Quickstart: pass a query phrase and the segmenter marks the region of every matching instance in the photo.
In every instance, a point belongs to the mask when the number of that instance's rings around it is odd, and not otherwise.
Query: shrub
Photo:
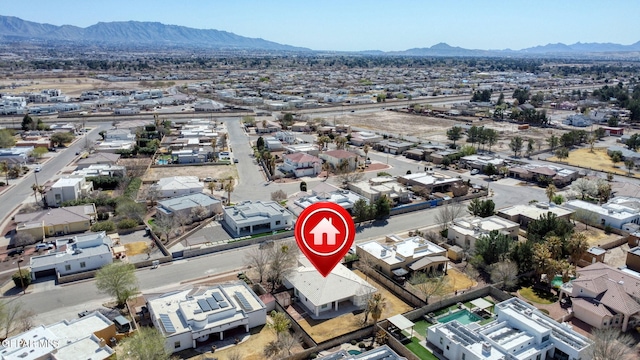
[[[24,288],[28,287],[31,283],[31,274],[30,270],[26,269],[21,269],[21,270],[17,272],[12,275],[12,278],[16,287],[21,289],[24,283]]]
[[[611,233],[612,232],[612,228],[608,223],[604,228],[605,234],[607,234],[607,235]]]
[[[316,353],[312,353],[309,357],[309,359],[316,359],[318,356],[318,354]]]
[[[98,222],[92,225],[91,227],[91,231],[96,232],[104,231],[107,232],[111,232],[115,230],[116,228],[115,224],[112,221],[108,220],[109,221],[104,221]]]
[[[133,178],[128,185],[124,192],[124,196],[128,197],[131,199],[135,199],[140,188],[142,184],[142,180],[139,178]]]
[[[354,339],[353,338],[350,342],[351,345],[356,345],[357,341]]]
[[[136,220],[127,218],[120,221],[119,221],[117,225],[118,229],[130,229],[135,227],[139,224],[138,223]]]
[[[109,212],[99,212],[97,215],[97,220],[102,221],[108,220],[110,216]]]
[[[0,181],[0,186],[5,186],[5,182]]]
[[[360,342],[359,344],[358,342],[358,347],[362,349],[366,347],[367,346],[363,343],[365,342]]]

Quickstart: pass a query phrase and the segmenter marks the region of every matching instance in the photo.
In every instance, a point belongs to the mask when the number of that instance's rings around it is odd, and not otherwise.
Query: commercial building
[[[474,324],[464,325],[456,320],[431,326],[427,329],[427,343],[437,350],[444,358],[454,360],[462,359],[467,360],[499,360],[503,359],[524,360],[569,359],[587,359],[592,343],[589,339],[568,327],[558,323],[541,312],[533,306],[518,298],[512,298],[495,305],[496,320],[481,326]]]
[[[165,348],[171,353],[196,347],[198,342],[207,341],[213,334],[224,340],[225,332],[241,327],[247,332],[252,328],[266,324],[266,306],[253,291],[243,282],[233,282],[209,287],[200,287],[187,290],[170,292],[147,300],[147,305],[152,322],[165,338]]]

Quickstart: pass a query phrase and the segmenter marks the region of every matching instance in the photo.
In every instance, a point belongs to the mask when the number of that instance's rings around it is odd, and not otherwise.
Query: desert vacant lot
[[[176,176],[196,176],[200,178],[212,177],[214,179],[225,179],[231,176],[237,179],[237,171],[235,165],[204,165],[202,166],[187,166],[151,167],[145,174],[143,178],[143,182],[148,182],[157,181],[162,178]]]
[[[616,164],[616,168],[607,153],[606,148],[595,148],[592,153],[589,148],[581,148],[570,152],[568,158],[561,161],[555,157],[548,158],[550,161],[563,162],[572,165],[598,171],[609,172],[617,174],[628,174],[627,170],[622,162]],[[633,174],[636,178],[639,174]]]

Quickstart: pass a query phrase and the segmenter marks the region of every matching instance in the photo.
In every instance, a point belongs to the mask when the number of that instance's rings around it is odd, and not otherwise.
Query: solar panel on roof
[[[224,299],[222,295],[218,292],[213,292],[212,295],[213,297],[217,302],[224,301]]]
[[[206,300],[213,311],[219,309],[219,306],[217,302],[214,298],[206,298]]]
[[[234,294],[236,298],[240,304],[241,307],[246,311],[252,310],[252,308],[248,301],[242,293],[236,291]]]
[[[198,305],[199,305],[203,312],[207,312],[212,310],[209,304],[206,300],[202,299],[198,299],[200,300],[197,300]]]
[[[223,308],[223,309],[229,306],[229,305],[226,301],[222,301],[217,304],[221,307],[219,308]]]
[[[168,314],[160,314],[159,316],[162,324],[164,328],[167,333],[172,333],[176,332],[175,328],[172,323],[171,319],[170,319]]]

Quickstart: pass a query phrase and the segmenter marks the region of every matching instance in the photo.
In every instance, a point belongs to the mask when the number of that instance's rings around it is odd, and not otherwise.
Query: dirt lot
[[[585,224],[577,223],[576,227],[576,231],[582,233],[586,236],[588,244],[591,246],[597,246],[603,244],[605,244],[620,238],[620,235],[612,233],[607,235],[604,231],[596,228],[590,227],[585,230]]]
[[[196,176],[200,178],[212,177],[214,179],[224,179],[230,176],[237,178],[237,172],[235,166],[231,165],[205,165],[203,166],[191,166],[169,167],[153,167],[148,170],[143,177],[143,182],[154,182],[159,180],[160,178],[176,176]]]
[[[11,88],[3,89],[3,92],[17,94],[25,92],[39,92],[44,89],[58,89],[62,90],[63,94],[73,97],[77,97],[84,91],[94,90],[119,89],[144,89],[145,87],[141,86],[139,82],[109,82],[91,78],[81,77],[76,77],[72,78],[45,78],[31,79],[9,80],[1,80],[0,85],[5,86],[17,85],[12,90]],[[181,85],[185,83],[194,82],[192,81],[174,81],[175,85]]]
[[[594,152],[592,152],[587,148],[570,151],[568,158],[561,161],[573,165],[599,171],[610,172],[618,174],[629,174],[622,162],[616,164],[615,168],[605,148],[594,148]],[[560,161],[556,156],[548,159],[554,161]],[[639,174],[634,174],[633,177],[638,177]]]
[[[300,320],[299,324],[317,343],[358,329],[362,326],[363,313],[355,315],[351,312],[346,314],[329,320],[317,321],[307,318]],[[380,319],[384,319],[392,315],[404,313],[412,309],[412,307],[404,302],[388,291],[381,285],[377,283],[372,279],[368,277],[367,281],[372,285],[377,288],[386,300],[386,307]],[[360,277],[365,278],[365,276],[359,271],[353,271]]]
[[[348,124],[354,127],[367,129],[377,132],[394,134],[398,136],[407,136],[416,137],[425,142],[447,142],[446,131],[453,126],[463,123],[462,121],[416,115],[392,111],[382,111],[378,112],[362,114],[352,113],[335,118],[336,123]],[[563,130],[531,128],[527,130],[517,131],[517,125],[507,122],[498,122],[486,120],[482,121],[473,121],[473,125],[497,130],[501,134],[499,142],[495,145],[494,149],[508,149],[508,145],[512,136],[517,135],[527,138],[532,138],[543,141],[542,147],[546,147],[545,139],[552,134],[559,136],[565,132]]]

